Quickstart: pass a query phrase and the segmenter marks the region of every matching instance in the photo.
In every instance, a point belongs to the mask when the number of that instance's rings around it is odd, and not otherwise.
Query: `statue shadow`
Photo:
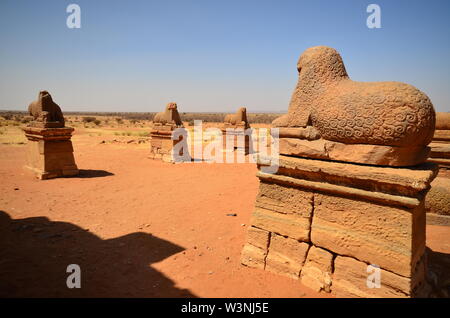
[[[147,297],[197,297],[188,290],[177,288],[174,282],[150,265],[184,250],[184,248],[146,233],[137,232],[110,239],[103,239],[85,229],[70,223],[52,221],[45,217],[36,217],[20,219],[12,219],[5,211],[0,211],[0,297]],[[78,264],[81,271],[81,288],[68,288],[66,283],[72,272],[66,273],[69,264]]]
[[[79,174],[76,176],[74,177],[83,178],[95,178],[102,177],[113,176],[114,174],[110,172],[103,170],[82,169],[79,169]]]
[[[428,276],[433,286],[433,290],[432,297],[439,297],[450,298],[450,254],[434,251],[427,247],[428,261]]]

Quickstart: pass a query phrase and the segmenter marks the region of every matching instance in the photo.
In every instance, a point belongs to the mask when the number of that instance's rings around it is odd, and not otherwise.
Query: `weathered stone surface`
[[[297,270],[301,266],[300,277],[304,284],[316,290],[329,291],[335,280],[330,275],[333,271],[332,263],[334,255],[351,258],[358,262],[378,265],[383,270],[401,280],[406,287],[400,293],[394,286],[386,293],[380,295],[414,296],[413,290],[417,284],[424,281],[425,273],[423,260],[425,253],[425,223],[424,195],[430,188],[430,183],[438,172],[437,166],[429,163],[410,168],[401,168],[366,166],[349,163],[279,156],[279,171],[273,174],[261,172],[256,173],[260,181],[260,188],[251,222],[252,226],[270,232],[271,238],[267,255],[265,259],[265,269],[292,277],[297,277]],[[277,241],[290,239],[281,245],[286,249],[296,249],[287,242],[299,242],[314,246],[309,249],[304,265],[300,266],[301,260],[292,261],[287,251],[274,253],[281,248],[273,249]],[[363,287],[340,280],[344,287],[350,284],[351,293],[347,292],[346,296],[359,297],[366,295],[366,291],[358,290]],[[266,157],[258,157],[258,166],[274,164]],[[265,254],[259,250],[261,260]],[[376,291],[373,296],[380,296]]]
[[[256,201],[255,206],[261,208],[284,214],[291,214],[310,219],[313,207],[313,193],[287,186],[270,183],[260,182],[260,189]]]
[[[450,141],[450,130],[435,130],[433,138],[433,141],[436,141],[449,143]]]
[[[270,232],[253,227],[249,227],[247,234],[247,243],[264,250],[267,250],[269,244]]]
[[[367,284],[368,277],[372,272],[368,272],[367,268],[369,264],[356,260],[350,257],[337,256],[334,263],[334,271],[332,279],[332,291],[337,297],[342,298],[362,297],[367,298],[378,298],[382,297],[391,298],[399,298],[415,296],[415,290],[425,283],[423,280],[419,281],[415,281],[410,278],[404,277],[385,270],[381,266],[380,277],[380,288],[369,288]],[[418,270],[424,271],[423,263]],[[417,276],[424,277],[424,275],[415,275]]]
[[[286,214],[275,212],[262,208],[256,207],[251,220],[251,224],[254,226],[265,230],[271,232],[290,237],[296,240],[308,242],[309,241],[310,221],[309,219],[293,214]]]
[[[328,292],[330,292],[331,281],[332,283],[331,277],[333,269],[333,254],[323,249],[313,246],[309,249],[305,263],[301,271],[301,283],[306,286],[318,292],[322,290]]]
[[[73,149],[70,132],[73,131],[73,128],[44,128],[40,130],[60,130],[62,135],[57,134],[53,131],[49,140],[46,136],[48,132],[39,132],[39,128],[34,127],[30,129],[26,127],[24,130],[28,139],[27,150],[27,163],[25,167],[28,171],[30,171],[38,178],[42,180],[59,177],[76,176],[79,172],[73,154]]]
[[[425,206],[427,212],[437,214],[450,216],[450,178],[442,177],[438,176],[431,184],[431,188],[426,197]]]
[[[276,234],[272,234],[270,241],[268,254],[266,260],[266,265],[265,269],[278,274],[287,276],[298,280],[300,272],[305,261],[307,252],[309,247],[308,243],[300,242],[291,238],[281,236]]]
[[[399,195],[405,197],[418,197],[424,190],[428,190],[430,186],[430,182],[435,178],[438,172],[438,167],[431,163],[427,163],[411,168],[399,168],[368,166],[321,160],[316,160],[291,157],[280,155],[278,162],[279,168],[277,174],[292,177],[303,180],[314,181],[344,186],[355,189],[360,189],[395,195]],[[271,157],[261,156],[257,156],[258,166],[274,164]]]
[[[299,127],[295,128],[288,128],[284,127],[278,128],[278,137],[281,138],[293,138],[309,140],[316,140],[320,139],[320,133],[314,127],[310,126],[303,128]]]
[[[450,216],[446,215],[437,214],[433,213],[427,213],[426,216],[426,221],[427,225],[433,225],[446,226],[450,226]]]
[[[321,139],[312,141],[292,138],[280,138],[279,148],[280,154],[291,156],[295,156],[309,158],[330,160],[352,162],[376,165],[395,166],[411,166],[419,164],[426,160],[430,151],[429,147],[419,147],[415,150],[413,146],[409,148],[378,145],[352,144],[347,144]]]
[[[409,278],[415,270],[415,266],[425,249],[425,215],[423,203],[414,209],[393,207],[328,195],[316,194],[314,204],[314,213],[311,234],[311,240],[313,244],[341,255],[351,256],[359,260],[372,264],[376,264],[387,270],[394,272]]]
[[[267,254],[267,250],[264,250],[260,248],[250,244],[246,244],[243,249],[241,255],[241,263],[246,266],[256,268],[264,269],[265,267],[265,261]]]
[[[450,129],[448,132],[449,136],[448,141],[435,141],[430,144],[431,151],[429,157],[427,161],[432,162],[438,164],[441,168],[445,168],[450,169]]]
[[[441,158],[450,159],[450,143],[444,143],[434,142],[430,144],[431,149],[430,153],[430,157],[433,158]]]
[[[247,236],[247,243],[244,248],[241,254],[241,263],[247,266],[252,267],[264,269],[265,267],[265,261],[269,244],[270,232],[256,228],[252,226],[248,229]]]
[[[431,149],[429,161],[438,164],[441,168],[450,169],[450,113],[446,113],[438,112],[436,115],[436,129],[433,137],[433,141],[430,145]]]
[[[436,112],[436,124],[435,129],[438,130],[450,130],[450,113],[440,112]]]
[[[438,165],[441,168],[446,169],[450,169],[450,159],[442,158],[428,158],[427,162],[433,163]]]

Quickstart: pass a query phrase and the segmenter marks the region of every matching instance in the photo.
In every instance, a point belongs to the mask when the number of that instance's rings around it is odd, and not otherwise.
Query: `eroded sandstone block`
[[[301,283],[310,288],[318,292],[321,291],[330,292],[331,281],[332,282],[331,278],[333,270],[333,261],[334,255],[331,253],[321,248],[312,245],[309,250],[307,256],[306,260],[301,272]]]
[[[426,223],[423,204],[413,209],[389,206],[324,194],[317,193],[315,197],[315,206],[311,234],[311,240],[314,245],[325,248],[341,255],[347,255],[371,264],[376,264],[387,270],[392,271],[404,276],[410,277],[418,260],[424,252],[425,246],[425,227]]]
[[[267,250],[266,249],[262,249],[253,245],[249,244],[246,244],[243,249],[242,253],[241,254],[241,262],[242,264],[250,267],[264,269],[265,267],[265,262],[267,254]]]
[[[357,260],[351,257],[337,256],[334,265],[334,271],[332,281],[332,290],[337,297],[344,298],[360,297],[369,298],[401,298],[415,296],[422,296],[422,291],[425,287],[426,282],[424,281],[425,268],[422,261],[417,269],[417,274],[412,277],[404,277],[386,270],[381,269],[380,272],[379,288],[375,285],[368,284],[368,274],[373,274],[373,271],[368,273],[368,264]]]
[[[241,259],[241,263],[247,266],[252,267],[264,269],[265,267],[265,261],[267,254],[269,244],[270,236],[270,232],[253,227],[250,227],[247,233],[247,243],[244,248],[242,252]]]
[[[444,169],[450,169],[450,113],[436,112],[436,129],[433,136],[433,140],[430,145],[431,149],[430,154],[428,161],[439,164],[440,167]]]
[[[284,214],[261,208],[256,207],[251,220],[252,225],[270,232],[290,237],[296,240],[303,241],[309,241],[310,220],[306,218],[300,217],[294,214]]]
[[[242,263],[294,278],[300,277],[302,283],[316,290],[337,292],[341,286],[353,285],[354,276],[334,275],[336,268],[334,255],[349,257],[357,262],[379,266],[381,270],[390,273],[408,285],[401,294],[408,297],[416,295],[413,291],[418,281],[421,285],[425,278],[423,259],[425,252],[425,223],[424,196],[429,189],[431,182],[438,172],[437,165],[426,163],[413,168],[401,168],[366,166],[349,163],[279,156],[279,171],[273,175],[260,171],[256,174],[260,180],[260,187],[251,221],[251,226],[259,229],[249,232],[247,244],[242,253]],[[259,157],[257,166],[271,165],[270,159]],[[365,292],[352,292],[352,296],[365,297]],[[377,298],[391,294],[387,293],[373,293]],[[334,285],[334,277],[339,277],[339,284]],[[269,248],[265,250],[267,238],[269,237]],[[364,272],[366,280],[368,274]]]
[[[257,197],[255,205],[255,209],[252,220],[253,225],[264,230],[293,238],[300,241],[309,241],[310,220],[313,207],[312,202],[313,194],[308,192],[275,184],[262,182],[260,185],[260,191]]]
[[[304,264],[309,246],[307,243],[298,241],[298,240],[272,233],[270,238],[270,242],[267,255],[265,269],[269,271],[296,279],[298,279],[303,265]]]
[[[427,214],[427,224],[441,225],[450,226],[450,178],[442,176],[438,176],[431,184],[432,186],[426,198],[425,207]]]

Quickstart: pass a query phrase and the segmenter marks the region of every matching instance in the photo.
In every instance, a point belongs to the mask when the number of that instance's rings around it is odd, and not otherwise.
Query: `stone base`
[[[441,176],[437,176],[431,184],[431,188],[426,198],[425,208],[428,213],[432,213],[438,215],[442,215],[450,217],[450,178]]]
[[[377,145],[353,144],[346,144],[322,139],[314,140],[310,140],[294,138],[279,138],[279,150],[280,154],[285,155],[299,157],[339,161],[384,166],[393,166],[400,167],[413,166],[425,162],[430,152],[430,147],[397,147]]]
[[[175,128],[178,128],[171,125],[155,125],[150,133],[151,137],[150,144],[150,153],[148,157],[150,159],[155,159],[170,163],[175,163],[176,161],[173,154],[173,149],[178,143],[183,142],[182,137],[178,140],[172,140],[172,133]],[[183,152],[181,149],[179,156],[183,156]]]
[[[427,213],[426,218],[427,225],[433,225],[446,226],[450,226],[450,215],[443,215],[432,213]]]
[[[317,291],[332,292],[339,297],[409,297],[420,296],[425,284],[425,221],[424,198],[438,170],[436,165],[427,163],[411,168],[376,167],[347,163],[279,156],[279,171],[275,174],[259,173],[260,186],[248,232],[247,242],[242,252],[241,264],[271,271],[279,274],[298,279],[304,284]],[[369,288],[366,283],[368,276],[367,270],[369,265],[378,265],[381,271],[381,288]],[[271,159],[258,157],[258,167],[269,165]]]
[[[75,163],[73,152],[73,148],[71,140],[71,135],[74,129],[69,127],[59,128],[24,127],[23,129],[28,140],[27,151],[27,162],[25,169],[33,173],[38,178],[42,180],[60,177],[66,177],[78,175],[79,171]]]
[[[434,136],[433,137],[433,141],[437,141],[446,142],[450,143],[450,130],[435,130]]]
[[[450,141],[447,142],[443,141],[434,141],[429,145],[431,148],[430,155],[427,161],[432,162],[438,164],[441,168],[450,169]]]
[[[233,125],[226,123],[222,126],[223,144],[225,152],[229,150],[236,151],[240,151],[248,154],[252,152],[252,138],[251,134],[245,134],[246,129],[250,129],[250,127],[246,127],[243,125]],[[231,136],[231,141],[233,146],[227,146],[227,136]]]
[[[152,153],[151,153],[148,156],[149,159],[161,160],[161,161],[169,163],[175,163],[175,159],[174,161],[173,158],[171,154]]]

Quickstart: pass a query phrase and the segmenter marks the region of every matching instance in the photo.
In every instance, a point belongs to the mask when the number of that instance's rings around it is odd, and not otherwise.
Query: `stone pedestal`
[[[305,285],[319,291],[331,291],[338,297],[409,297],[422,296],[426,288],[425,275],[425,228],[426,222],[424,204],[425,196],[438,171],[437,164],[427,163],[410,168],[381,167],[313,159],[295,158],[281,155],[279,159],[279,168],[277,174],[269,174],[259,171],[257,175],[260,181],[259,193],[257,197],[246,244],[243,249],[241,259],[242,264],[298,279]],[[368,288],[368,265],[379,266],[381,283],[380,288]],[[270,164],[271,157],[258,157],[258,167]]]
[[[73,148],[71,140],[71,136],[74,129],[69,127],[56,128],[34,127],[23,127],[23,129],[28,140],[27,151],[27,164],[25,168],[31,171],[40,179],[47,179],[59,177],[65,177],[77,175],[79,171],[75,163],[73,152]]]
[[[252,149],[252,138],[251,134],[245,134],[247,128],[248,130],[250,126],[242,125],[235,125],[227,123],[224,123],[221,129],[223,137],[223,145],[225,150],[232,151],[239,151],[243,152],[247,154],[251,153]],[[233,147],[227,146],[228,139],[233,143]]]
[[[430,148],[422,146],[400,147],[380,145],[358,144],[348,144],[317,138],[316,133],[311,126],[306,128],[279,128],[279,152],[283,155],[327,160],[351,162],[374,165],[385,166],[413,166],[425,161],[430,153]]]
[[[183,142],[183,138],[181,135],[179,140],[172,140],[172,132],[177,128],[173,125],[167,124],[163,124],[155,123],[150,133],[151,137],[150,145],[151,145],[150,153],[148,158],[153,159],[157,159],[162,160],[166,162],[173,163],[175,162],[172,151],[175,146],[180,142]],[[183,150],[181,149],[179,156],[183,156]]]
[[[430,155],[428,159],[429,162],[437,163],[442,168],[446,169],[450,169],[450,130],[436,130],[434,134],[433,140],[430,145],[431,149]]]

